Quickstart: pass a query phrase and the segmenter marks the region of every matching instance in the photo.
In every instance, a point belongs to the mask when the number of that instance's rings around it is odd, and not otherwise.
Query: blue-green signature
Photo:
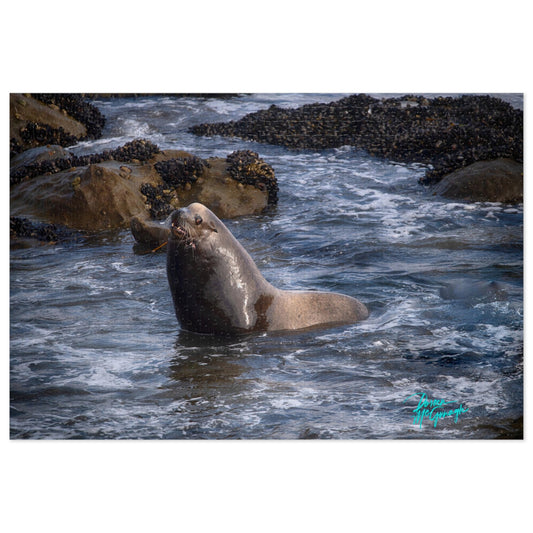
[[[436,428],[439,421],[448,417],[454,417],[454,423],[457,423],[460,415],[470,410],[461,403],[459,407],[453,408],[445,407],[454,404],[456,405],[460,402],[450,401],[446,401],[443,399],[429,399],[425,393],[414,393],[404,400],[403,403],[414,397],[419,397],[418,404],[413,411],[414,415],[413,422],[414,425],[418,424],[422,427],[423,420],[426,418],[434,424],[432,425]]]

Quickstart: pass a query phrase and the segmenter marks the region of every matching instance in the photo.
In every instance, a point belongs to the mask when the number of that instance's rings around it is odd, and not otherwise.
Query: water
[[[103,139],[74,147],[75,153],[89,153],[117,147],[134,138],[146,137],[164,148],[184,149],[202,157],[223,156],[237,149],[252,149],[274,167],[280,185],[279,206],[265,214],[225,222],[252,255],[266,278],[279,288],[332,290],[355,296],[367,305],[372,315],[363,323],[333,329],[289,334],[263,334],[235,339],[221,339],[180,332],[166,281],[165,253],[137,255],[130,231],[103,232],[82,243],[11,250],[11,438],[144,438],[328,438],[361,439],[402,438],[471,439],[519,436],[523,406],[523,206],[488,203],[466,204],[435,197],[416,182],[426,168],[375,159],[349,146],[320,152],[296,151],[234,139],[194,137],[186,131],[191,124],[235,119],[274,103],[288,107],[337,99],[343,95],[247,95],[231,100],[153,97],[96,101],[108,120]],[[469,409],[456,418],[413,423],[419,393]],[[502,291],[483,290],[492,281],[502,284]],[[449,291],[465,283],[475,291]],[[505,97],[520,107],[516,94]]]

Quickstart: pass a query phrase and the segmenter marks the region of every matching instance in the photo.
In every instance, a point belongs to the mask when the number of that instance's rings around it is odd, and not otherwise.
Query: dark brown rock
[[[479,161],[445,176],[433,189],[433,192],[452,199],[509,203],[518,203],[523,202],[523,165],[510,159],[500,159],[492,161]]]

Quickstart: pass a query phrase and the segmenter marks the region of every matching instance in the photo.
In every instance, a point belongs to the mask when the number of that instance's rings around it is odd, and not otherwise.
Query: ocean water
[[[235,139],[196,137],[186,131],[192,124],[236,119],[273,103],[288,107],[335,100],[344,95],[244,95],[229,100],[162,97],[96,100],[96,104],[108,119],[103,138],[73,147],[75,153],[96,153],[142,136],[165,148],[183,149],[202,157],[225,156],[237,149],[253,149],[274,168],[280,186],[279,205],[265,214],[224,221],[256,261],[265,278],[280,288],[329,290],[352,295],[367,304],[371,317],[362,323],[330,329],[284,334],[260,334],[230,340],[182,332],[175,317],[166,278],[165,253],[138,254],[130,231],[103,232],[79,243],[10,250],[10,421],[12,439],[287,439],[310,438],[357,439],[476,439],[521,437],[523,405],[523,205],[454,202],[435,196],[417,182],[426,167],[376,159],[352,147],[320,151],[297,151]],[[522,107],[521,95],[502,95],[515,106]]]

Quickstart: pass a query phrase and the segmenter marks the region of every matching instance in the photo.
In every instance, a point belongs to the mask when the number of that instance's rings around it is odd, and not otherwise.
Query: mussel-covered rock
[[[112,151],[108,152],[109,158],[124,162],[134,162],[136,161],[145,162],[151,159],[160,152],[159,147],[150,141],[145,139],[137,139],[127,143],[123,146]]]
[[[146,197],[147,206],[151,218],[158,220],[167,217],[177,206],[172,205],[172,201],[176,199],[172,189],[165,188],[165,185],[160,185],[154,186],[149,183],[142,183],[140,190],[141,194]]]
[[[277,195],[279,190],[273,169],[255,152],[248,150],[239,150],[228,155],[226,159],[228,165],[227,169],[232,178],[244,184],[252,185],[258,189],[268,191],[268,203],[272,205],[277,203],[278,198]]]
[[[43,93],[32,93],[32,97],[48,105],[54,106],[66,112],[70,116],[81,123],[86,127],[87,134],[87,138],[92,139],[96,139],[100,138],[106,121],[102,113],[81,94]]]
[[[105,118],[95,106],[86,101],[81,95],[71,94],[36,94],[32,95],[10,94],[10,147],[12,156],[26,149],[52,144],[58,144],[62,146],[70,146],[82,140],[100,138],[105,122]]]
[[[55,244],[59,242],[76,241],[82,239],[82,234],[54,224],[49,224],[33,221],[24,217],[10,216],[10,233],[11,245],[15,247],[26,247],[36,243]]]
[[[137,139],[113,150],[108,150],[101,153],[76,156],[67,152],[61,153],[57,149],[31,153],[49,154],[49,158],[44,156],[32,158],[26,152],[13,158],[10,174],[10,181],[12,185],[28,179],[45,174],[51,174],[72,168],[80,167],[114,160],[124,162],[146,162],[160,152],[159,147],[146,139]]]
[[[17,156],[11,175],[11,211],[12,215],[88,231],[128,227],[133,216],[145,221],[165,219],[172,210],[196,201],[204,203],[223,219],[262,212],[268,205],[269,195],[266,189],[235,180],[228,172],[226,158],[212,158],[206,161],[185,152],[169,150],[163,152],[153,143],[140,138],[121,147],[98,154],[75,156],[52,147]],[[261,173],[271,176],[272,186],[277,187],[273,172],[267,164],[259,160]]]
[[[496,97],[467,95],[458,97],[445,97],[427,98],[420,96],[404,96],[396,98],[378,99],[363,94],[350,96],[328,104],[309,104],[296,109],[285,109],[275,106],[249,114],[236,121],[196,125],[189,130],[198,135],[236,136],[247,140],[284,146],[293,149],[326,149],[349,145],[362,149],[374,156],[402,162],[417,162],[431,165],[424,181],[434,183],[450,172],[479,160],[491,160],[503,157],[523,161],[523,112]]]
[[[167,186],[175,187],[185,186],[187,183],[192,184],[204,173],[204,169],[209,167],[209,164],[204,160],[196,156],[181,157],[173,158],[164,161],[156,162],[155,168]]]
[[[41,146],[49,144],[57,144],[63,146],[71,146],[77,143],[80,138],[65,131],[62,127],[54,128],[46,124],[32,122],[28,122],[27,124],[19,129],[20,137],[24,146],[29,146],[33,147],[37,146]]]

